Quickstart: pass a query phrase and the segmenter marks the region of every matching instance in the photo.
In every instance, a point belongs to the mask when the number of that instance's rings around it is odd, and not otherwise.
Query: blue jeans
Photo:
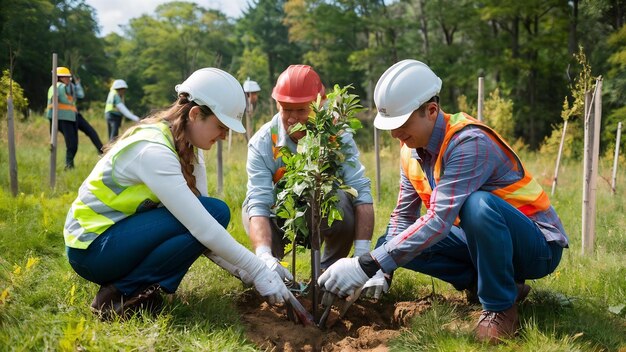
[[[101,285],[112,284],[125,295],[129,295],[152,284],[158,283],[165,292],[171,293],[175,292],[185,274],[196,259],[207,249],[165,208],[163,207],[135,214],[113,225],[93,241],[87,249],[67,248],[67,255],[71,266],[81,277]],[[226,203],[218,199],[200,196],[200,201],[210,214],[226,229],[230,219],[230,211]]]
[[[473,282],[477,282],[479,300],[485,309],[491,311],[502,311],[511,307],[514,303],[517,293],[516,282],[522,282],[526,279],[537,279],[552,273],[559,264],[563,250],[556,242],[547,242],[539,228],[528,217],[500,198],[488,192],[478,191],[471,194],[464,204],[460,212],[460,229],[454,227],[447,237],[421,253],[402,267],[429,275],[450,283],[458,290],[470,288]],[[384,244],[384,237],[378,240],[377,246]]]
[[[109,142],[113,141],[114,140],[118,137],[120,127],[122,123],[123,116],[120,114],[121,115],[110,113],[106,113],[105,116],[107,123],[109,138]]]

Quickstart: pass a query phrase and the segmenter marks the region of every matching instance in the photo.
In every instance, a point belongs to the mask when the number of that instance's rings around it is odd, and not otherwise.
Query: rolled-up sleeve
[[[355,189],[358,193],[357,197],[352,200],[354,206],[362,204],[373,204],[373,199],[371,193],[371,182],[369,178],[365,177],[365,168],[361,163],[359,159],[360,154],[351,133],[346,133],[342,135],[342,140],[347,147],[345,151],[348,157],[342,165],[341,171],[344,183],[349,186]]]
[[[243,205],[247,207],[248,216],[252,217],[256,216],[269,217],[271,214],[271,209],[274,204],[274,195],[273,172],[271,168],[267,165],[264,154],[260,152],[257,146],[250,143],[248,150],[247,167],[248,178],[246,200]]]

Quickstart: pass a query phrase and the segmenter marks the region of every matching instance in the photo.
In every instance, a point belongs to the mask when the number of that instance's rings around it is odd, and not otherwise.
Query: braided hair
[[[152,124],[162,122],[168,123],[174,139],[174,146],[180,160],[181,170],[188,186],[195,195],[199,196],[200,193],[196,186],[196,180],[194,174],[194,165],[197,160],[196,150],[189,141],[186,135],[186,128],[189,121],[189,112],[194,106],[198,106],[201,111],[200,119],[205,119],[214,114],[208,107],[201,106],[190,100],[186,92],[178,95],[178,100],[165,110],[158,111],[141,120],[137,125],[129,128],[117,141],[131,135],[136,128],[141,125]],[[104,148],[105,153],[111,149],[114,142]]]

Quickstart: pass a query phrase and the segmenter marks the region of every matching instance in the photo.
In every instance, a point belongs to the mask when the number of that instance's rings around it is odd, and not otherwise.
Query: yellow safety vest
[[[446,124],[444,138],[433,171],[435,183],[439,183],[442,169],[442,158],[452,137],[463,128],[469,125],[480,127],[503,151],[511,161],[513,165],[521,165],[524,177],[510,185],[492,191],[492,193],[501,198],[528,216],[546,210],[550,207],[550,201],[540,185],[526,169],[512,149],[494,130],[468,115],[463,113],[452,114],[444,114],[444,119]],[[424,172],[416,159],[412,158],[411,148],[403,145],[401,149],[401,162],[403,170],[423,202],[426,208],[430,208],[430,201],[432,190]],[[458,224],[458,219],[454,224]]]
[[[105,106],[105,114],[110,112],[114,113],[118,115],[122,115],[121,114],[114,103],[115,101],[115,97],[118,96],[121,102],[122,101],[123,103],[123,100],[116,90],[112,88],[111,88],[108,94]]]
[[[157,207],[160,202],[154,193],[144,184],[125,186],[118,184],[113,176],[116,159],[130,146],[141,141],[145,141],[165,145],[178,157],[174,146],[173,137],[167,123],[161,123],[139,126],[132,134],[117,142],[105,158],[98,162],[90,174],[80,187],[77,198],[72,204],[67,216],[64,228],[64,234],[65,244],[69,247],[83,249],[87,248],[96,238],[114,224],[131,215]]]

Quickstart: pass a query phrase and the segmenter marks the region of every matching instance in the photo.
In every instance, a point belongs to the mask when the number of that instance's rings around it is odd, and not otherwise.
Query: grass
[[[75,171],[62,171],[65,150],[63,139],[59,138],[56,188],[49,187],[49,148],[48,121],[34,115],[28,122],[16,122],[19,196],[11,197],[7,170],[0,173],[0,350],[15,351],[50,350],[176,350],[185,351],[208,350],[257,350],[245,337],[244,327],[235,307],[236,296],[242,291],[241,283],[204,259],[197,261],[183,281],[177,293],[161,315],[155,318],[136,317],[124,322],[102,323],[90,313],[88,306],[98,287],[74,274],[65,259],[62,230],[67,210],[76,195],[76,190],[97,160],[97,154],[88,139],[81,133]],[[528,300],[520,309],[523,330],[520,336],[497,347],[490,347],[474,342],[471,331],[475,318],[461,302],[462,294],[440,281],[404,270],[397,271],[391,291],[382,299],[387,305],[399,300],[415,300],[436,292],[432,307],[414,318],[409,326],[388,345],[392,351],[478,351],[486,349],[512,351],[626,351],[626,307],[618,314],[611,312],[626,304],[626,220],[624,216],[626,180],[623,168],[618,174],[618,195],[610,195],[608,183],[601,178],[598,185],[595,252],[591,255],[581,255],[581,224],[582,162],[569,160],[562,163],[557,192],[552,201],[562,218],[571,240],[571,248],[565,252],[560,267],[547,278],[530,282],[533,288]],[[231,206],[232,218],[228,230],[241,244],[250,245],[241,225],[240,207],[246,192],[245,141],[240,134],[233,139],[230,151],[224,142],[224,194],[219,196]],[[388,141],[388,134],[383,133],[384,147],[381,151],[382,174],[380,201],[375,201],[376,216],[375,239],[384,232],[389,215],[396,202],[399,164],[397,143]],[[554,156],[526,153],[522,157],[536,177],[548,188],[554,165]],[[211,150],[206,154],[209,194],[216,194],[216,150]],[[375,160],[371,145],[362,145],[362,157],[375,190]],[[102,137],[107,128],[99,114],[86,114]],[[299,256],[297,271],[302,278],[308,276],[307,253]],[[0,148],[0,168],[8,170],[7,147]],[[605,179],[611,175],[610,163],[601,163],[600,173]],[[7,143],[5,121],[1,121],[1,140],[3,147]]]

